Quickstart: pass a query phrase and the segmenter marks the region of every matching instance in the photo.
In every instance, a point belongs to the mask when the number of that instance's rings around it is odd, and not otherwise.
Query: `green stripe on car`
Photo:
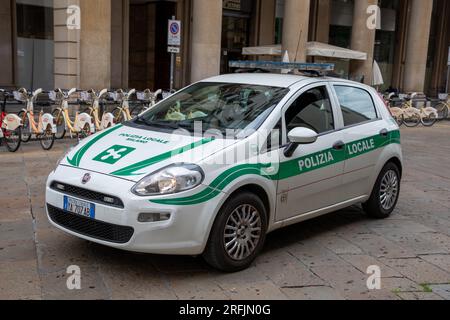
[[[208,143],[214,140],[214,138],[207,138],[190,144],[180,148],[159,155],[127,167],[111,173],[111,175],[120,176],[124,177],[127,176],[131,176],[142,175],[143,173],[136,172],[152,165],[166,160],[179,154],[184,153]]]
[[[117,125],[99,134],[94,137],[87,143],[76,152],[72,159],[67,158],[67,160],[71,165],[78,168],[83,157],[89,148],[90,148],[96,143],[103,138],[122,127],[122,125]]]
[[[194,205],[203,203],[214,198],[222,192],[231,182],[244,175],[258,175],[271,180],[282,180],[303,174],[329,166],[366,154],[391,144],[400,144],[400,131],[391,131],[386,138],[380,135],[360,140],[347,144],[345,149],[341,150],[329,149],[285,162],[280,164],[279,169],[276,174],[270,174],[271,169],[273,168],[271,164],[245,164],[234,167],[227,170],[221,174],[208,186],[202,191],[189,197],[170,199],[151,200],[152,203],[166,205]]]

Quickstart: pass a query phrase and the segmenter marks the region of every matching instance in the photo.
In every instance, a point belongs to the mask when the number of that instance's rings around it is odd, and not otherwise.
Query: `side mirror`
[[[311,144],[316,142],[318,138],[318,134],[314,131],[310,129],[298,127],[292,130],[288,133],[288,138],[290,142],[289,144],[286,148],[284,152],[285,156],[287,157],[291,157],[299,145],[306,144]]]

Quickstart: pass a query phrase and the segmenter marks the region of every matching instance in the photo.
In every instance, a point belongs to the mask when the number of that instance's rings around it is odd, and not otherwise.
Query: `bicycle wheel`
[[[56,109],[52,112],[52,116],[54,117],[56,125],[57,131],[56,135],[55,133],[55,138],[58,140],[62,139],[65,137],[66,131],[66,126],[63,114],[62,115],[62,110],[58,109]]]
[[[443,120],[448,118],[449,114],[449,110],[446,104],[444,103],[439,103],[439,104],[435,106],[436,111],[437,109],[438,115],[438,120]]]
[[[413,113],[415,114],[413,114],[409,116],[403,116],[403,124],[407,127],[411,127],[409,128],[416,127],[421,123],[421,118],[419,114]]]
[[[18,127],[17,129],[13,131],[5,130],[3,132],[3,136],[4,134],[3,140],[9,152],[16,152],[19,148],[21,144],[21,127]]]
[[[421,117],[421,121],[422,125],[426,127],[430,127],[434,125],[438,120],[435,113],[430,113],[429,115],[425,115]]]
[[[124,119],[123,118],[123,113],[121,108],[115,108],[112,112],[112,113],[114,117],[114,123],[117,124],[122,123]]]
[[[399,116],[393,116],[393,117],[397,123],[400,128],[402,126],[404,122],[403,119],[403,115]]]
[[[131,109],[131,115],[133,118],[136,117],[143,112],[144,108],[143,106],[135,106],[135,107]]]
[[[53,146],[55,141],[55,135],[48,127],[39,137],[40,143],[42,148],[47,151],[51,149],[52,149]]]
[[[89,124],[85,124],[84,128],[78,133],[78,140],[82,140],[86,138],[91,135],[90,126]]]
[[[31,131],[31,127],[28,116],[26,115],[24,111],[20,111],[18,115],[22,120],[21,139],[22,142],[26,143],[30,141],[32,135]]]

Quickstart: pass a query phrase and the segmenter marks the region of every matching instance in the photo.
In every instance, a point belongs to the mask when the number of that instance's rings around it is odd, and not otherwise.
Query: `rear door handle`
[[[339,151],[344,149],[345,147],[345,143],[343,141],[339,141],[337,142],[333,145],[333,149]]]
[[[388,131],[387,129],[383,129],[380,131],[380,135],[384,137],[388,137],[389,132]]]

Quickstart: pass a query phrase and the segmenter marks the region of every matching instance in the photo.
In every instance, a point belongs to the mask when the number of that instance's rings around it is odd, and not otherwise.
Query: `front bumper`
[[[138,252],[160,254],[189,255],[198,255],[204,251],[217,210],[224,199],[223,193],[212,200],[202,204],[189,206],[181,206],[161,205],[149,202],[151,198],[137,197],[130,190],[136,183],[110,176],[70,167],[60,166],[48,178],[46,189],[46,206],[48,218],[51,224],[69,234],[100,244],[124,250]],[[99,192],[120,198],[124,204],[124,208],[119,208],[96,203],[95,221],[113,228],[120,230],[124,228],[132,228],[132,234],[130,240],[122,243],[102,240],[93,233],[74,231],[79,229],[69,227],[61,222],[63,212],[64,193],[53,189],[50,186],[53,181],[57,181],[73,186]],[[170,219],[162,222],[142,223],[137,220],[140,213],[155,213],[170,214]],[[90,172],[92,178],[85,186],[81,183],[83,175]],[[55,219],[48,211],[55,210],[59,211],[59,219]],[[83,223],[79,218],[76,223]]]

